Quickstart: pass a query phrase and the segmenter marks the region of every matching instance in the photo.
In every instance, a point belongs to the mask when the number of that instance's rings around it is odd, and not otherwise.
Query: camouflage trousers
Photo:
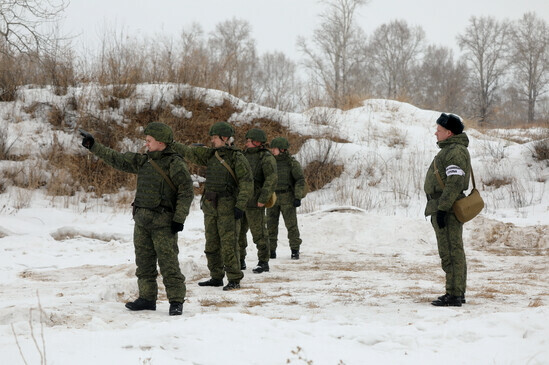
[[[230,197],[223,197],[218,200],[216,208],[210,201],[203,200],[201,205],[204,214],[205,236],[206,240],[205,251],[211,278],[216,279],[222,279],[226,275],[229,281],[239,282],[244,276],[240,268],[239,252],[238,247],[238,237],[240,226],[240,222],[236,221],[234,217],[234,198]]]
[[[167,296],[169,301],[183,302],[186,294],[185,278],[180,269],[178,258],[179,249],[177,243],[177,234],[172,233],[170,227],[152,228],[136,224],[134,226],[134,242],[136,262],[136,274],[138,281],[139,297],[152,301],[156,301],[158,293],[158,289],[157,278],[158,274],[157,267],[157,261],[161,273],[166,290]]]
[[[259,261],[268,262],[270,257],[269,243],[266,226],[265,208],[261,208],[247,208],[244,217],[241,221],[241,226],[239,236],[240,259],[242,260],[246,257],[247,239],[248,228],[251,232],[253,240],[257,248]]]
[[[457,296],[461,296],[465,294],[466,288],[467,266],[462,237],[463,228],[463,224],[457,220],[456,216],[451,211],[447,215],[447,223],[446,227],[442,229],[438,227],[436,220],[436,214],[431,216],[431,223],[434,229],[436,235],[439,255],[441,259],[442,268],[446,275],[446,293]]]
[[[277,194],[277,201],[273,207],[267,209],[267,226],[270,251],[276,251],[277,247],[277,241],[280,213],[282,215],[288,234],[289,245],[292,250],[299,250],[302,242],[298,226],[297,215],[296,209],[293,205],[294,198],[292,193]]]

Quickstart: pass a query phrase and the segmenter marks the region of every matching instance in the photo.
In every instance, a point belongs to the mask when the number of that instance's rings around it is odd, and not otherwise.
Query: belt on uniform
[[[289,189],[284,189],[280,190],[276,190],[274,191],[278,194],[281,194],[286,193],[292,191]]]

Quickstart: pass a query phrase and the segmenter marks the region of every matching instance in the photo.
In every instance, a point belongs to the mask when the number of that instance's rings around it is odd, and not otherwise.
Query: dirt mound
[[[521,227],[515,225],[511,223],[505,223],[482,217],[477,217],[472,221],[470,233],[470,241],[473,245],[488,248],[499,248],[530,249],[541,250],[545,254],[549,254],[549,225],[544,225]]]

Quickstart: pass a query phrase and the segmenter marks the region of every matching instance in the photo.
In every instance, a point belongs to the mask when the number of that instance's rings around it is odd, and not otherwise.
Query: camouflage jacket
[[[184,223],[189,211],[194,195],[192,181],[186,164],[182,158],[168,146],[164,151],[148,152],[144,154],[128,152],[122,153],[113,150],[96,141],[90,151],[103,160],[109,165],[118,170],[138,175],[138,184],[135,204],[139,207],[154,210],[170,211],[173,215],[172,220],[180,223]],[[178,190],[174,191],[160,174],[150,164],[149,159],[154,160],[170,179]]]
[[[471,169],[471,159],[467,148],[469,144],[469,140],[465,132],[436,143],[441,149],[435,157],[428,170],[425,178],[424,191],[427,197],[427,203],[425,211],[425,216],[429,216],[436,213],[437,210],[446,211],[450,211],[455,201],[464,197],[463,191],[468,189]],[[445,186],[443,189],[437,179],[435,172],[435,161],[440,176]]]
[[[304,198],[306,194],[305,185],[305,177],[300,163],[291,155],[287,152],[284,152],[275,157],[277,164],[278,181],[276,190],[281,191],[289,190],[289,191],[293,192],[295,198],[300,200]]]
[[[233,147],[227,147],[213,148],[201,146],[188,146],[175,142],[172,145],[175,151],[182,155],[191,162],[203,166],[211,166],[214,164],[221,164],[215,156],[216,150],[233,170],[236,176],[236,180],[237,190],[233,192],[236,198],[235,207],[245,211],[247,203],[252,195],[254,187],[251,169],[248,161],[241,151]],[[232,176],[227,175],[227,180],[233,180]]]
[[[278,178],[276,161],[274,157],[268,150],[256,147],[244,149],[244,154],[250,164],[253,175],[254,183],[254,194],[248,203],[248,207],[257,207],[257,202],[265,204],[275,190]]]

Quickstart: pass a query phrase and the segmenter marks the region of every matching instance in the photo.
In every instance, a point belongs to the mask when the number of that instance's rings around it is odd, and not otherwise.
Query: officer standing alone
[[[451,208],[455,201],[465,197],[463,192],[468,189],[471,170],[471,159],[468,151],[469,139],[463,131],[464,127],[463,123],[457,115],[443,113],[436,121],[437,125],[435,134],[440,151],[436,155],[427,172],[424,185],[427,201],[425,216],[431,216],[431,222],[436,235],[438,249],[443,271],[446,277],[446,293],[431,303],[435,306],[461,306],[465,301],[467,266],[462,237],[463,225],[456,217]],[[437,180],[441,180],[442,184]]]

